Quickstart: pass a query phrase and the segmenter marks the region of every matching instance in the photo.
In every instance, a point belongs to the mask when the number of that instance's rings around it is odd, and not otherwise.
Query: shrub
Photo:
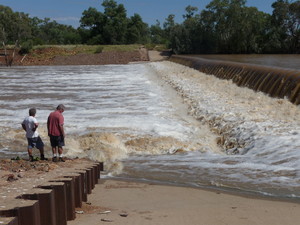
[[[33,46],[33,44],[31,40],[25,42],[23,42],[19,51],[20,54],[22,55],[27,54],[32,50]]]
[[[105,47],[99,46],[95,49],[94,53],[102,53],[102,52],[104,48]]]

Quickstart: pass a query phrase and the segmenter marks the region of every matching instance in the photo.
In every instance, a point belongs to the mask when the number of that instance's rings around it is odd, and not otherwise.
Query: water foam
[[[177,114],[177,110],[172,106],[171,97],[166,98],[164,88],[159,85],[157,79],[145,64],[137,64],[133,65],[103,66],[86,66],[37,67],[15,68],[1,70],[0,74],[3,87],[1,91],[0,103],[2,107],[0,121],[2,127],[6,126],[11,133],[2,133],[1,136],[5,143],[4,147],[21,153],[27,147],[20,125],[21,121],[28,113],[28,108],[33,106],[38,109],[37,118],[40,124],[40,134],[46,145],[46,151],[50,157],[51,153],[45,124],[49,113],[60,103],[64,103],[67,108],[64,114],[65,118],[66,139],[65,154],[70,157],[89,157],[93,159],[106,162],[107,169],[114,165],[120,173],[121,167],[119,161],[125,158],[130,154],[158,154],[173,153],[183,150],[198,150],[204,148],[201,141],[192,141],[199,133],[201,138],[205,138],[207,134],[198,131],[198,127],[193,125],[184,117]],[[18,145],[23,146],[15,148],[11,140],[18,141]],[[211,142],[215,142],[212,135]],[[17,133],[22,134],[17,138]],[[110,137],[108,142],[105,137]]]
[[[285,100],[272,99],[261,93],[256,93],[246,88],[240,88],[226,80],[220,80],[192,69],[169,62],[152,63],[151,67],[169,84],[175,89],[189,106],[190,113],[196,118],[209,126],[212,131],[219,135],[218,143],[227,155],[213,154],[198,157],[205,157],[205,161],[192,166],[193,172],[204,175],[198,168],[207,168],[205,175],[212,177],[210,183],[216,183],[235,188],[257,190],[257,185],[266,193],[281,194],[286,191],[287,196],[300,196],[299,183],[299,160],[300,156],[298,151],[300,144],[299,121],[298,117],[300,108]],[[184,174],[190,168],[183,168]],[[162,159],[161,164],[166,163]],[[198,182],[204,184],[203,180]],[[151,168],[142,168],[147,170]]]

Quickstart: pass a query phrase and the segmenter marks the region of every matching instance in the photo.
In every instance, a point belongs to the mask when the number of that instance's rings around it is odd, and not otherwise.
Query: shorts
[[[44,144],[41,138],[38,136],[39,137],[31,138],[27,138],[28,144],[28,149],[31,149],[35,147],[38,149],[40,149],[44,147]]]
[[[62,136],[54,136],[50,135],[50,139],[51,147],[61,147],[65,146],[64,139],[64,137]]]

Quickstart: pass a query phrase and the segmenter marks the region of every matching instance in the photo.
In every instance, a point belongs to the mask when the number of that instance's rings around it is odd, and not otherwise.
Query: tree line
[[[79,28],[60,24],[47,18],[42,19],[35,17],[31,18],[28,14],[21,12],[15,12],[9,7],[0,5],[0,41],[7,44],[14,44],[17,39],[21,46],[29,48],[35,45],[54,44],[60,45],[73,44],[101,45],[108,44],[116,45],[121,44],[164,44],[178,54],[187,54],[208,53],[212,54],[221,53],[231,54],[248,53],[300,53],[300,1],[282,0],[277,0],[272,4],[273,12],[269,14],[260,11],[255,7],[246,7],[246,0],[213,0],[200,12],[197,7],[188,5],[185,9],[182,23],[175,23],[175,14],[168,15],[161,25],[159,21],[154,25],[150,26],[143,21],[142,17],[138,14],[128,17],[127,12],[123,4],[119,4],[113,0],[102,0],[103,12],[91,7],[83,11]]]

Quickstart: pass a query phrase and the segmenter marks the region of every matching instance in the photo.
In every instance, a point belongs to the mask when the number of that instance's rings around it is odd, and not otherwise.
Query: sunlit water
[[[20,123],[27,114],[30,107],[37,107],[37,118],[40,123],[39,131],[46,145],[46,153],[51,157],[50,148],[45,125],[48,114],[60,103],[66,104],[67,109],[64,113],[67,134],[65,152],[67,157],[87,157],[104,162],[108,176],[113,176],[199,187],[216,187],[275,196],[300,198],[300,141],[299,108],[285,100],[271,99],[263,94],[239,87],[226,80],[220,80],[180,65],[168,62],[107,66],[24,67],[0,69],[1,88],[0,93],[0,149],[2,157],[11,157],[17,155],[27,158],[25,134],[21,128]]]

